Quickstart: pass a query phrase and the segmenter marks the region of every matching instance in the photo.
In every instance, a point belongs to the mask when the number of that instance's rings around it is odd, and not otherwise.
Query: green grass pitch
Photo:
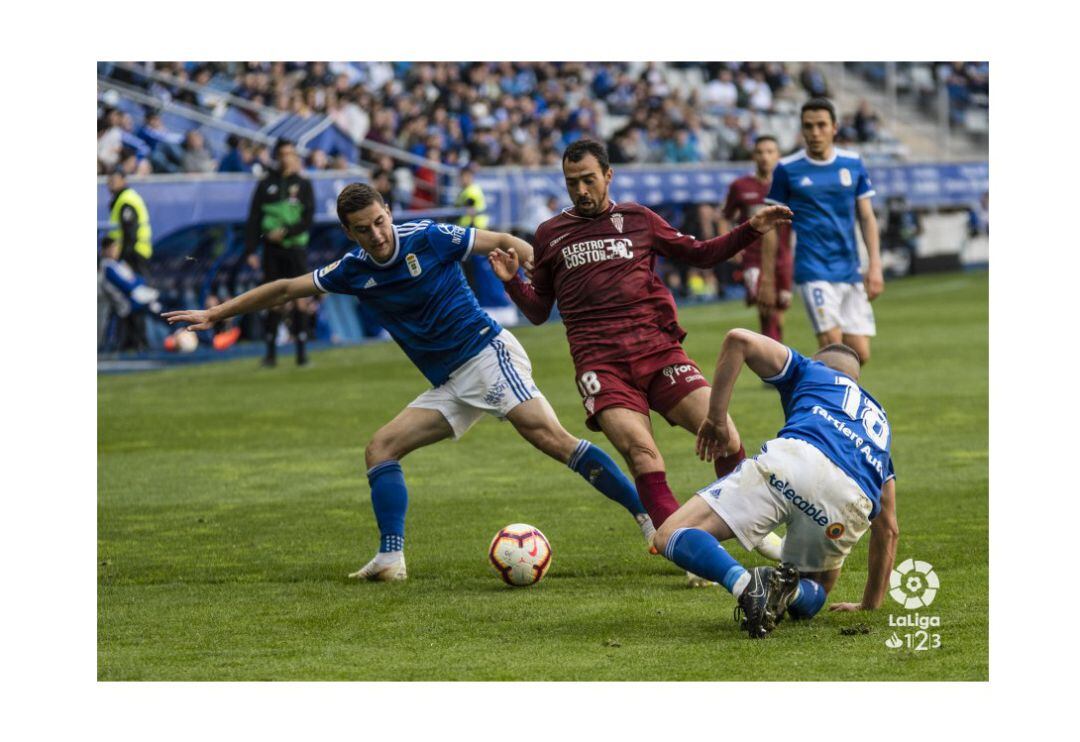
[[[650,556],[629,516],[562,466],[531,449],[507,424],[484,419],[463,440],[430,446],[403,460],[411,496],[406,541],[410,580],[400,584],[355,584],[344,577],[370,559],[378,543],[363,466],[363,446],[372,433],[427,386],[392,342],[316,353],[313,368],[263,371],[250,359],[98,379],[98,677],[103,680],[855,680],[987,680],[988,671],[988,280],[984,272],[914,278],[892,283],[875,305],[880,330],[863,383],[889,411],[898,479],[899,559],[914,557],[934,564],[942,586],[928,613],[941,616],[941,648],[925,651],[888,649],[890,601],[876,613],[828,614],[798,625],[785,622],[767,641],[750,642],[731,618],[734,601],[722,588],[688,589],[680,571],[660,557]],[[561,323],[514,330],[532,358],[537,382],[570,430],[614,451],[604,438],[586,431]],[[524,521],[542,528],[555,550],[552,568],[543,583],[525,590],[505,587],[485,560],[489,540],[501,525]],[[682,309],[689,353],[710,375],[724,331],[735,326],[756,327],[752,309],[732,303]],[[731,409],[749,452],[777,431],[782,420],[777,396],[744,369]],[[673,489],[681,500],[712,479],[711,466],[694,459],[692,436],[653,418]],[[868,536],[853,553],[829,602],[859,600],[865,576]],[[807,351],[814,344],[801,306],[788,313],[787,341]],[[750,564],[763,563],[733,544],[732,552]],[[840,634],[862,623],[870,633]]]

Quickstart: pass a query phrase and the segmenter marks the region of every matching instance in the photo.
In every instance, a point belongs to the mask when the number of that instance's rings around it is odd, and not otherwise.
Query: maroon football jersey
[[[533,323],[545,322],[555,301],[563,318],[572,355],[579,373],[594,364],[635,359],[677,346],[686,333],[678,324],[674,299],[654,269],[658,254],[700,267],[710,267],[730,257],[760,236],[748,223],[723,236],[704,242],[678,232],[647,207],[635,203],[613,204],[597,217],[583,217],[567,210],[540,225],[536,233],[532,284],[526,284],[517,279],[506,284],[511,297]]]
[[[762,182],[753,175],[746,175],[737,179],[730,185],[723,212],[724,217],[729,221],[744,221],[750,218],[757,209],[765,205],[764,200],[770,189],[771,181]],[[777,256],[777,265],[783,262],[790,263],[792,258],[791,245],[791,227],[787,224],[777,226],[778,241]],[[744,267],[761,267],[761,241],[757,240],[745,249],[742,259]]]

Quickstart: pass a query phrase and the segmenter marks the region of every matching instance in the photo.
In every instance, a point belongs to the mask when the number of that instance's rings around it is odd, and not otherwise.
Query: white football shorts
[[[816,572],[839,568],[853,547],[869,527],[872,503],[860,486],[814,446],[801,440],[782,438],[768,441],[758,456],[744,460],[732,473],[697,492],[728,525],[744,548],[752,550],[781,523],[788,525],[781,558],[803,572]]]
[[[876,333],[876,325],[873,311],[862,282],[854,283],[833,283],[825,281],[811,281],[797,286],[815,333],[820,334],[839,327],[843,334],[873,337]]]
[[[502,420],[516,405],[533,398],[544,398],[532,378],[531,363],[524,349],[512,333],[504,329],[480,353],[453,371],[446,382],[423,393],[410,403],[409,407],[437,410],[443,415],[453,429],[455,439],[459,438],[485,414],[491,414]]]

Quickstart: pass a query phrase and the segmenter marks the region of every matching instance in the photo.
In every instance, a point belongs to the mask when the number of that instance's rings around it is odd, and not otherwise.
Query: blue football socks
[[[682,528],[675,531],[669,539],[663,555],[682,568],[692,573],[721,584],[731,593],[736,595],[736,588],[744,586],[746,581],[739,579],[747,574],[747,570],[727,552],[715,537],[701,529]]]
[[[803,577],[800,581],[795,598],[787,608],[788,614],[794,619],[809,619],[820,611],[826,601],[826,593],[823,587],[815,581]]]
[[[367,471],[373,508],[380,533],[380,553],[403,551],[405,518],[408,502],[407,490],[401,466],[397,460],[389,460],[373,467]]]
[[[640,500],[635,486],[606,452],[583,438],[576,447],[567,464],[569,468],[581,475],[595,488],[607,497],[621,505],[634,515],[644,514],[646,511]]]

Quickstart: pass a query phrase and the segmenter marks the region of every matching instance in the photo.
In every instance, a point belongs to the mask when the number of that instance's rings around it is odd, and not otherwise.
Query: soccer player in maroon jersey
[[[776,138],[765,134],[756,139],[752,157],[756,166],[756,172],[736,179],[730,186],[722,215],[721,231],[727,231],[730,222],[745,221],[764,206],[764,200],[769,191],[773,170],[781,157]],[[791,305],[793,272],[790,225],[782,225],[777,228],[778,249],[776,257],[775,302],[773,311],[768,312],[759,307],[759,316],[762,334],[782,343],[784,311]],[[761,240],[757,240],[742,252],[742,262],[747,305],[758,305],[758,287],[761,276]]]
[[[777,225],[789,223],[792,212],[785,207],[766,207],[729,233],[705,242],[679,233],[651,210],[636,203],[616,204],[608,197],[613,174],[604,145],[585,138],[572,143],[563,154],[563,174],[573,206],[540,225],[536,233],[530,284],[517,276],[519,260],[515,254],[499,251],[490,259],[495,272],[505,283],[512,299],[534,325],[545,322],[556,300],[565,325],[589,428],[602,431],[627,461],[642,501],[657,528],[679,507],[666,481],[665,465],[651,432],[650,408],[695,435],[707,423],[710,383],[680,345],[686,333],[678,324],[673,297],[653,268],[658,254],[706,269],[731,257]],[[725,476],[746,456],[736,433],[724,455],[714,462],[718,476]]]

